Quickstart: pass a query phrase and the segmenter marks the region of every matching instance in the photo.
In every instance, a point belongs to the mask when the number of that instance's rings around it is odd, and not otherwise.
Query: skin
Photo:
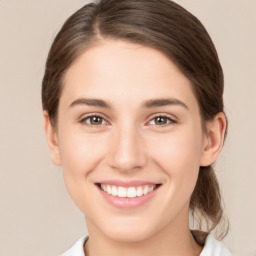
[[[223,113],[218,113],[211,121],[206,123],[206,131],[202,131],[202,124],[197,101],[192,91],[190,82],[179,70],[171,60],[155,49],[117,40],[105,40],[100,44],[90,48],[78,57],[65,75],[64,85],[59,104],[57,127],[52,127],[47,112],[44,112],[45,130],[53,161],[57,165],[62,166],[65,183],[72,198],[85,216],[90,237],[85,247],[86,256],[103,255],[177,255],[184,256],[199,255],[202,249],[194,240],[189,229],[189,200],[195,186],[200,166],[207,166],[215,161],[222,147],[226,121]],[[119,209],[106,202],[95,185],[99,181],[113,179],[125,181],[136,180],[145,180],[161,185],[151,200],[137,209]],[[166,99],[176,99],[172,104],[162,106],[144,107],[145,100]],[[105,100],[110,107],[84,105],[84,98]],[[92,123],[88,115],[97,115],[102,117],[97,124]],[[158,123],[155,118],[164,114],[163,123]],[[177,100],[183,104],[177,104]]]

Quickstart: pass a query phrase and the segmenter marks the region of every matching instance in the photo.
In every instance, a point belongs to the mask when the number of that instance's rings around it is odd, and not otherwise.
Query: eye
[[[81,123],[85,123],[86,125],[97,126],[104,125],[108,123],[100,116],[96,115],[90,115],[92,116],[88,116],[84,118],[79,122]]]
[[[176,120],[172,119],[171,118],[166,116],[160,116],[162,115],[158,116],[157,116],[150,120],[149,124],[152,125],[162,126],[166,125],[170,123],[176,123]]]

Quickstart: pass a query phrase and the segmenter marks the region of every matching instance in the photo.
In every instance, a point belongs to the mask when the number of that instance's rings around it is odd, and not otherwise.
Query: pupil
[[[166,124],[166,118],[164,117],[157,117],[156,120],[156,124]]]
[[[102,122],[101,118],[99,117],[94,116],[94,117],[91,118],[91,123],[94,124],[101,124]]]

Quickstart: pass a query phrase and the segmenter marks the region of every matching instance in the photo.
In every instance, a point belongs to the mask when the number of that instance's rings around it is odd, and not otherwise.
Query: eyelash
[[[90,115],[85,117],[80,120],[80,123],[83,124],[84,124],[93,128],[102,127],[100,126],[104,125],[106,124],[95,125],[89,124],[85,121],[87,120],[94,117],[101,118],[102,120],[103,121],[107,123],[107,121],[105,121],[105,118],[98,114],[92,114]]]
[[[105,118],[98,114],[92,114],[83,118],[79,121],[82,124],[84,124],[93,128],[98,128],[102,126],[107,124],[108,123],[105,119]],[[150,119],[149,124],[152,120],[156,120],[156,118],[163,118],[167,119],[167,123],[162,125],[150,124],[148,125],[155,125],[161,128],[165,127],[171,124],[176,124],[177,122],[178,121],[166,115],[160,114],[159,114]],[[88,124],[86,121],[89,119],[94,117],[101,118],[102,121],[106,123],[104,124],[100,124],[98,125]]]
[[[165,118],[166,121],[167,119],[167,123],[162,125],[160,125],[152,124],[158,126],[159,128],[163,128],[171,124],[176,124],[177,122],[178,121],[166,115],[160,114],[159,114],[157,115],[152,118],[151,118],[149,122],[153,121],[151,120],[156,120],[156,118]]]

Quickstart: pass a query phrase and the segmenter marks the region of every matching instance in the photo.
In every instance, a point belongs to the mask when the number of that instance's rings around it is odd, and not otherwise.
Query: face
[[[97,232],[116,240],[129,241],[137,241],[145,239],[165,230],[179,228],[183,225],[188,228],[188,220],[189,200],[196,183],[200,165],[204,160],[204,151],[206,140],[202,128],[198,104],[192,90],[190,82],[166,56],[154,49],[121,41],[105,41],[100,45],[90,48],[77,59],[67,72],[64,81],[64,86],[59,105],[57,129],[52,131],[55,144],[52,155],[54,163],[62,166],[66,186],[73,200],[85,215],[89,232]]]

